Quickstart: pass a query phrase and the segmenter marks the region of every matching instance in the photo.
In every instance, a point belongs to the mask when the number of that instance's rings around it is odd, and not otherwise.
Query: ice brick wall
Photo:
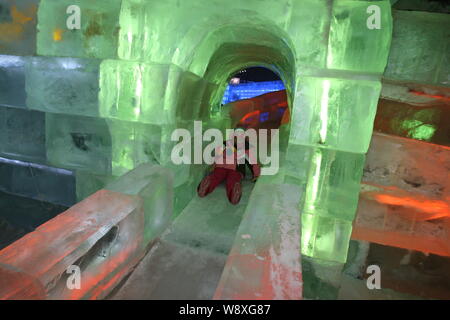
[[[306,187],[301,200],[302,212],[302,253],[313,258],[341,263],[346,261],[348,246],[358,201],[359,188],[367,150],[370,142],[377,105],[381,89],[380,80],[386,66],[392,34],[392,19],[389,1],[335,1],[331,4],[326,1],[314,1],[318,11],[322,12],[320,25],[314,28],[316,35],[311,41],[316,50],[308,59],[314,58],[314,63],[310,63],[297,70],[296,86],[292,104],[292,121],[286,163],[289,178]],[[370,13],[374,10],[379,13],[378,27],[371,26]],[[296,18],[293,23],[300,24]],[[294,15],[301,15],[300,10]]]
[[[161,155],[161,139],[170,139],[170,130],[163,131],[163,125],[171,124],[170,128],[174,129],[178,118],[195,119],[200,115],[200,106],[204,106],[206,83],[199,77],[186,72],[172,64],[151,64],[147,67],[137,63],[137,70],[126,63],[122,65],[116,60],[117,56],[121,1],[50,1],[2,1],[0,7],[0,154],[9,159],[17,159],[71,170],[76,178],[76,195],[80,200],[102,187],[109,181],[145,162],[160,163],[162,155],[166,163],[170,156],[167,152]],[[73,13],[68,7],[76,5],[80,10],[80,29],[70,30],[67,25]],[[190,168],[184,167],[185,174],[177,175],[177,183],[182,184],[188,179]],[[201,112],[203,118],[208,116],[208,112]]]
[[[339,0],[226,1],[128,0],[102,1],[76,0],[1,1],[0,40],[0,102],[3,106],[22,108],[24,120],[36,114],[40,122],[33,126],[33,134],[45,136],[45,157],[40,146],[19,149],[23,139],[25,147],[30,136],[16,134],[16,146],[6,146],[8,154],[39,158],[42,162],[74,171],[77,178],[77,195],[82,198],[114,176],[123,174],[144,162],[158,163],[175,171],[175,207],[182,209],[204,173],[205,166],[174,166],[170,160],[170,152],[174,144],[170,138],[174,129],[182,127],[192,132],[192,119],[202,120],[206,128],[225,123],[223,119],[209,112],[221,102],[227,79],[236,70],[249,65],[264,65],[277,71],[285,83],[292,113],[288,152],[290,171],[305,190],[301,205],[303,214],[302,253],[311,257],[345,262],[364,159],[372,133],[373,121],[380,89],[380,77],[386,65],[391,37],[392,25],[390,2],[386,0],[373,1]],[[75,24],[77,8],[81,12],[79,30],[67,27]],[[338,197],[346,200],[339,204]]]

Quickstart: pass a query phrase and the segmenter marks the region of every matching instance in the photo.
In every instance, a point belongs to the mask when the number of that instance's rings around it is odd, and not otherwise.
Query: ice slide
[[[300,259],[299,213],[297,200],[299,190],[295,186],[269,183],[263,176],[256,185],[248,181],[243,182],[243,196],[240,203],[234,206],[229,203],[225,195],[225,187],[221,186],[205,198],[194,197],[188,205],[141,262],[127,280],[110,295],[110,299],[296,299],[300,299],[302,295],[302,285]]]

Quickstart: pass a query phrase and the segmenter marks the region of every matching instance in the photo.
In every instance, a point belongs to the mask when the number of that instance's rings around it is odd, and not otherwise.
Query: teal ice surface
[[[229,203],[224,185],[220,185],[210,194],[203,198],[201,198],[196,195],[185,208],[178,218],[174,222],[170,232],[165,237],[165,239],[185,245],[194,248],[216,252],[222,254],[227,255],[233,242],[238,227],[240,223],[254,185],[254,184],[248,181],[244,181],[241,202],[237,205],[233,205]]]

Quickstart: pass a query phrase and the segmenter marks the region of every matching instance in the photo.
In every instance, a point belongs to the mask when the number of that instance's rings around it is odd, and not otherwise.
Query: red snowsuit
[[[203,179],[198,188],[198,193],[200,197],[203,197],[210,193],[222,182],[226,179],[226,185],[227,197],[231,203],[236,204],[239,202],[242,192],[241,181],[245,175],[245,171],[246,165],[250,166],[254,179],[259,178],[261,170],[256,161],[256,156],[252,147],[246,142],[245,150],[237,150],[235,146],[231,145],[228,140],[225,144],[226,147],[216,151],[215,162],[212,173]],[[239,159],[245,163],[238,163]]]

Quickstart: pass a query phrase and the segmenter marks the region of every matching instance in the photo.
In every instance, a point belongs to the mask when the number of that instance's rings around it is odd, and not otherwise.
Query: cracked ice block
[[[306,189],[304,194],[303,213],[339,219],[351,222],[354,218],[357,207],[360,189],[360,185],[365,161],[365,154],[360,154],[348,153],[334,150],[318,148],[311,148],[308,151],[310,159],[309,169]]]
[[[182,119],[194,119],[198,117],[204,84],[203,80],[191,73],[185,72],[174,65],[154,64],[113,60],[106,60],[101,65],[100,85],[101,89],[99,97],[100,101],[100,115],[104,117],[155,124],[173,123],[177,116]]]
[[[392,46],[387,67],[383,77],[388,79],[414,81],[422,83],[442,84],[448,86],[450,85],[449,74],[449,52],[449,42],[450,32],[448,26],[450,23],[450,19],[447,14],[432,13],[426,12],[394,11],[394,29]]]
[[[166,229],[172,218],[173,204],[173,173],[169,170],[157,165],[149,164],[142,164],[135,169],[121,177],[107,186],[106,189],[134,196],[138,196],[143,199],[144,217],[144,235],[143,240],[145,246],[157,237]]]
[[[40,0],[0,0],[0,54],[21,55],[34,55],[36,52],[36,35],[37,13],[38,5]]]
[[[378,81],[358,80],[351,80],[332,78],[305,77],[301,80],[299,92],[295,98],[293,109],[293,118],[291,124],[290,142],[300,144],[330,148],[349,152],[362,153],[367,152],[370,142],[381,86]]]
[[[391,5],[389,0],[379,1],[344,0],[342,1],[334,1],[333,4],[330,33],[328,45],[327,66],[330,69],[348,70],[360,72],[375,73],[383,73],[387,62],[392,33],[392,28]],[[376,17],[378,11],[379,13],[379,24],[374,29],[371,24],[376,24]]]
[[[0,107],[0,153],[7,157],[28,161],[41,162],[45,162],[46,157],[45,134],[45,113],[22,109]]]
[[[160,162],[161,127],[154,125],[147,124],[136,122],[132,122],[113,120],[107,120],[111,134],[112,144],[112,175],[119,176],[124,174],[138,166],[140,164],[148,162],[155,164]]]
[[[314,215],[303,212],[301,216],[302,226],[302,235],[301,246],[302,254],[313,258],[344,263],[346,262],[349,243],[352,231],[352,221],[348,221],[326,217]]]
[[[46,118],[47,157],[49,162],[54,165],[64,168],[85,170],[93,173],[104,174],[111,174],[111,137],[108,126],[105,120],[96,118],[53,114],[47,113]]]
[[[73,172],[58,168],[15,160],[0,158],[0,190],[20,196],[65,206],[71,206],[76,202],[75,195],[75,180]]]
[[[119,28],[119,16],[121,4],[121,0],[98,1],[82,0],[41,0],[38,13],[38,20],[37,51],[39,55],[56,56],[67,56],[85,58],[113,58],[117,56],[117,43]],[[71,22],[76,16],[67,13],[68,8],[74,5],[78,6],[80,10],[80,29],[69,30],[67,21]]]
[[[26,68],[26,80],[27,104],[29,108],[47,112],[72,114],[90,116],[98,116],[99,68],[100,60],[90,59],[62,58],[34,57],[27,61]]]
[[[25,58],[17,56],[0,55],[0,105],[11,106],[15,107],[26,108],[25,76],[24,66],[25,64]]]

